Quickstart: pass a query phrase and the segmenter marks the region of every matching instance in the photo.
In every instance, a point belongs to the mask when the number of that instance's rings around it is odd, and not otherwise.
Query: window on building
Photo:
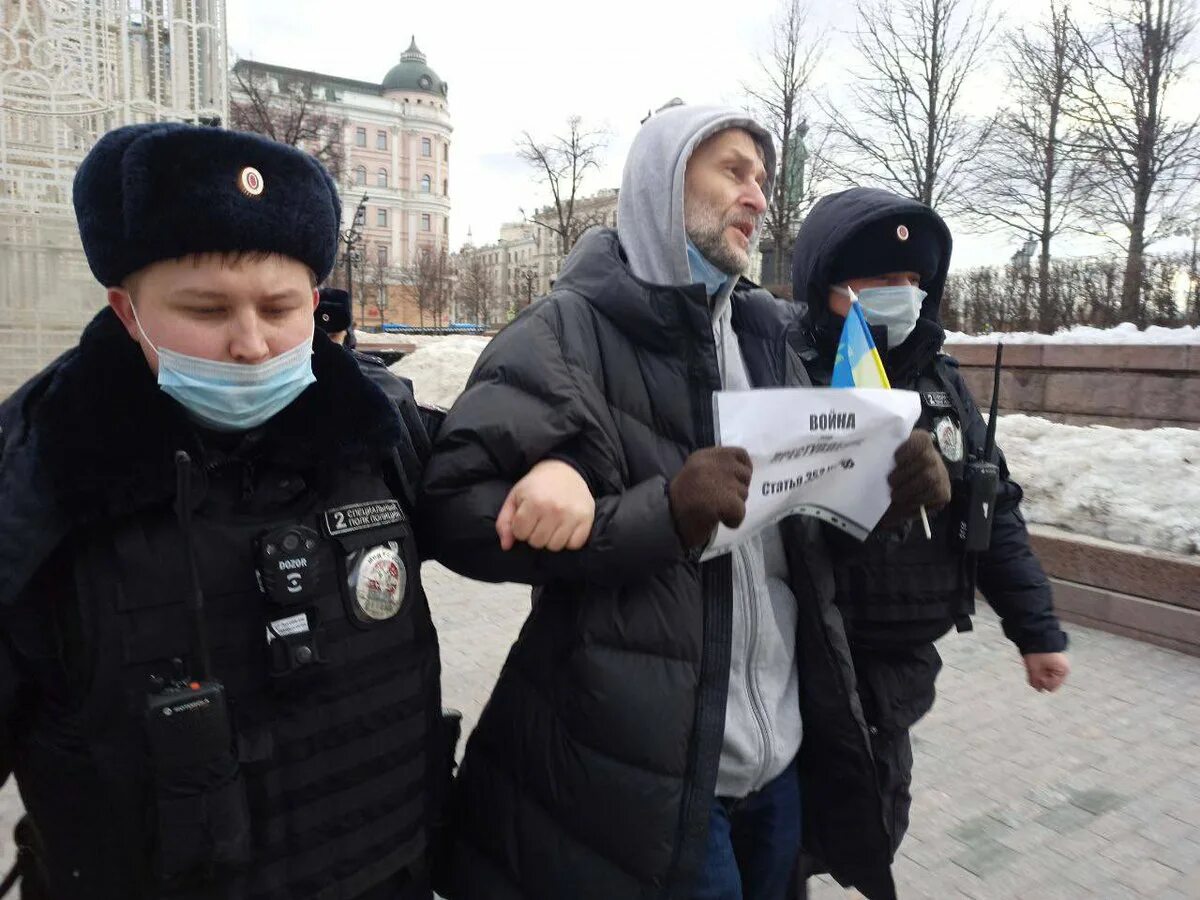
[[[432,143],[430,138],[421,138],[421,155],[424,157],[432,157]]]
[[[386,227],[388,224],[388,210],[381,208],[377,210],[377,226],[382,227]]]
[[[355,144],[359,147],[367,147],[367,131],[365,127],[360,127],[356,129]]]
[[[448,179],[443,179],[443,196],[448,196]]]
[[[388,146],[387,139],[387,132],[382,130],[377,131],[376,140],[376,149],[381,150],[386,150]]]
[[[427,174],[422,176],[421,181],[421,192],[426,194],[431,193],[431,186],[432,184],[430,175]]]
[[[388,174],[386,168],[380,168],[377,172],[376,187],[386,188],[388,185]]]
[[[449,161],[450,149],[450,145],[448,143],[444,143],[444,161],[447,162]]]
[[[448,218],[443,218],[443,234],[448,236]]]
[[[365,207],[359,207],[356,211],[355,220],[358,225],[365,225],[366,213]]]
[[[421,230],[427,232],[432,230],[431,215],[429,214],[422,214],[421,219]]]
[[[355,169],[355,183],[359,185],[366,185],[366,170],[365,166],[360,166]]]
[[[384,267],[388,266],[388,248],[384,245],[379,245],[377,248],[377,261],[379,266]]]

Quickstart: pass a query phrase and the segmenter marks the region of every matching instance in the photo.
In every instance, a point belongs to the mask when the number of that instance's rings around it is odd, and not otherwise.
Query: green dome
[[[417,47],[414,36],[409,48],[402,54],[400,62],[388,72],[382,83],[382,91],[423,92],[446,98],[448,93],[448,87],[426,63],[426,57]]]

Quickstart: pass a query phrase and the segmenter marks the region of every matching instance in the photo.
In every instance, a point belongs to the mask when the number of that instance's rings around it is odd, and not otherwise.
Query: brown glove
[[[916,428],[894,454],[895,466],[888,479],[891,490],[892,501],[880,524],[893,525],[917,515],[921,505],[930,511],[944,507],[951,500],[951,487],[948,473],[929,433]]]
[[[694,451],[669,486],[669,501],[677,532],[685,549],[690,550],[704,545],[720,522],[733,529],[743,521],[752,471],[752,463],[745,449],[728,447],[713,447]]]

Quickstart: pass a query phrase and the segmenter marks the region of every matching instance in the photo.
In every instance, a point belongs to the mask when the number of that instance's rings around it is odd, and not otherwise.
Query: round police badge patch
[[[255,167],[247,166],[240,171],[238,178],[238,189],[246,196],[250,198],[256,198],[262,195],[265,187],[262,175]]]
[[[962,433],[955,421],[948,417],[941,417],[935,420],[933,432],[936,441],[943,456],[950,462],[958,462],[963,459],[964,451]]]
[[[367,620],[381,621],[395,616],[401,607],[407,588],[407,569],[395,545],[381,545],[369,549],[364,554],[359,566],[355,597],[359,613]]]

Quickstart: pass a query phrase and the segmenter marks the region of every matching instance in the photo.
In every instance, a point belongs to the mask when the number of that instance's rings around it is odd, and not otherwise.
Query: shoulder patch
[[[324,511],[324,520],[327,534],[331,537],[396,524],[406,520],[406,516],[399,502],[394,498],[347,505]]]
[[[921,396],[922,404],[927,407],[937,409],[948,409],[952,408],[952,401],[947,391],[922,391]]]

